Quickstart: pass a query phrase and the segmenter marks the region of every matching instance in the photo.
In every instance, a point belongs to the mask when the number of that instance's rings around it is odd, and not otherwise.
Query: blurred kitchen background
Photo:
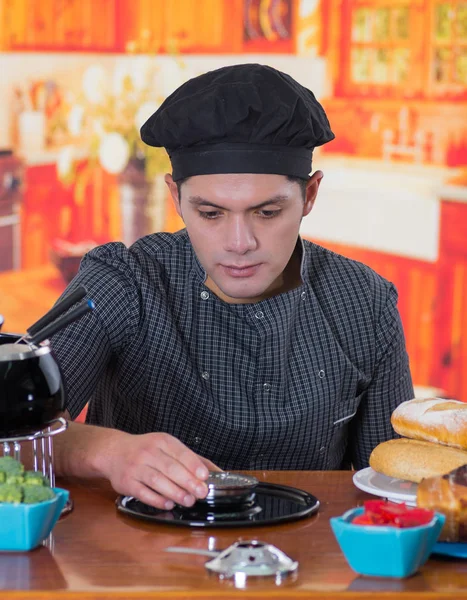
[[[3,332],[22,332],[52,305],[74,274],[84,253],[97,244],[119,239],[130,245],[136,238],[155,231],[174,231],[183,226],[169,202],[162,175],[171,169],[164,151],[143,146],[137,137],[140,125],[175,88],[190,77],[227,64],[261,62],[283,70],[314,91],[326,108],[336,140],[315,151],[314,166],[325,173],[316,207],[303,222],[302,235],[333,250],[366,263],[396,284],[417,395],[439,394],[467,401],[467,0],[167,0],[0,0],[0,312],[4,317]]]

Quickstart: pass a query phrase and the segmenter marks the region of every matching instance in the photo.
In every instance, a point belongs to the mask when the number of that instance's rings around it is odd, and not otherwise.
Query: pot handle
[[[84,286],[80,285],[76,290],[59,302],[49,311],[36,322],[27,329],[27,333],[32,337],[43,328],[48,325],[53,321],[61,314],[87,295],[87,290]]]
[[[81,304],[68,313],[37,332],[35,335],[30,337],[27,343],[37,346],[43,341],[47,339],[69,324],[95,308],[95,304],[92,300],[89,300],[85,303]]]

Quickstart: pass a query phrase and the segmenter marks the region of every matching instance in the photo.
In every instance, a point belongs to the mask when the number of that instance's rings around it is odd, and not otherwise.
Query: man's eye
[[[273,218],[277,216],[281,213],[281,210],[260,210],[259,213],[261,217],[266,218]]]
[[[218,217],[220,213],[218,212],[220,211],[199,211],[200,216],[205,219],[214,219]]]

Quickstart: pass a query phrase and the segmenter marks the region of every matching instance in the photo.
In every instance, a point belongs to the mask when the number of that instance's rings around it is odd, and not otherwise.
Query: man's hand
[[[116,491],[121,494],[133,496],[154,507],[169,510],[177,503],[186,506],[192,506],[197,499],[205,498],[208,490],[205,481],[209,475],[209,470],[220,471],[211,461],[196,454],[176,438],[166,433],[151,433],[135,435],[113,429],[78,423],[70,422],[66,432],[56,438],[54,445],[54,457],[57,474],[88,478],[103,477],[109,480]]]
[[[205,481],[209,475],[209,470],[221,470],[208,460],[199,456],[174,437],[166,433],[149,433],[141,435],[122,434],[118,436],[105,459],[107,476],[115,490],[121,494],[134,496],[146,504],[162,509],[171,510],[175,503],[189,507],[198,499],[204,498],[208,491]]]

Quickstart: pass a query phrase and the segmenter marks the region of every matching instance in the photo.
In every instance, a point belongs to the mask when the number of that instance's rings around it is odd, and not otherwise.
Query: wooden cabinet
[[[68,51],[91,52],[140,52],[152,54],[168,53],[225,54],[248,53],[291,53],[295,52],[296,23],[298,16],[298,0],[158,0],[0,0],[0,51]]]
[[[87,176],[85,172],[87,162],[83,161],[78,168],[86,179],[80,192],[76,193],[75,186],[66,186],[57,179],[55,163],[28,166],[25,171],[24,199],[21,217],[22,269],[34,268],[50,263],[50,251],[56,240],[65,240],[71,244],[89,242],[103,243],[120,237],[120,212],[118,206],[118,193],[115,178],[96,168]]]
[[[8,151],[0,151],[0,272],[11,269],[19,269],[21,261],[21,252],[20,209],[23,197],[22,190],[23,166],[20,160]]]
[[[55,174],[55,165],[43,165],[25,168],[24,201],[22,207],[21,229],[22,251],[22,268],[32,268],[48,263],[49,242],[57,233],[60,229],[60,218],[57,203],[59,202],[58,185]]]
[[[117,9],[115,0],[0,0],[0,49],[8,51],[37,50],[53,50],[108,51],[116,51],[118,46]]]
[[[177,0],[169,2],[165,0],[140,0],[136,2],[120,2],[121,19],[124,24],[123,42],[127,45],[136,40],[136,49],[160,52],[203,53],[242,52],[242,8],[243,0],[196,0]]]
[[[435,345],[437,358],[433,372],[433,380],[436,385],[447,390],[455,397],[467,401],[467,204],[458,202],[442,202],[441,214],[440,259],[437,282],[437,292],[438,302],[436,324],[436,336]]]
[[[40,0],[0,0],[0,49],[6,51],[44,50],[49,51],[114,52],[137,51],[152,53],[188,52],[197,53],[242,52],[242,38],[243,0],[174,0],[169,2],[165,0]]]

